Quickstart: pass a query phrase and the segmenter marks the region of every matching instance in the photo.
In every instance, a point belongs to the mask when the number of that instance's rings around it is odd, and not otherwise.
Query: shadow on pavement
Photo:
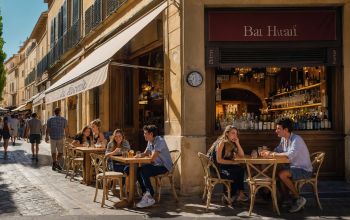
[[[17,212],[17,208],[12,196],[15,192],[13,191],[15,190],[10,188],[10,182],[5,181],[4,177],[4,172],[0,171],[0,214],[4,214],[4,215]]]

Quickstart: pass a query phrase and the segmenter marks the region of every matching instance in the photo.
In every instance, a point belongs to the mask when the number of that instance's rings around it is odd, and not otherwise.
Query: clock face
[[[197,86],[201,85],[202,81],[203,81],[203,77],[202,77],[201,73],[200,73],[196,71],[192,71],[194,72],[190,72],[187,76],[187,80],[188,84],[194,87],[198,87]]]

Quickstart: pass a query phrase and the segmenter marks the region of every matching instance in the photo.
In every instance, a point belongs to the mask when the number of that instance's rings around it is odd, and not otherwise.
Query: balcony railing
[[[121,7],[127,0],[110,0],[104,1],[100,0],[96,0],[94,4],[89,7],[85,12],[85,36],[89,33],[97,26],[101,23],[103,19],[111,14]],[[102,4],[106,4],[105,8]]]
[[[108,16],[114,12],[122,6],[127,0],[107,0],[106,15]]]
[[[33,70],[33,71],[29,73],[27,77],[25,79],[25,86],[27,86],[33,82],[34,82],[36,75],[36,69]]]
[[[40,78],[41,78],[43,74],[48,68],[48,54],[46,55],[42,58],[37,65],[37,76],[35,77]]]
[[[63,36],[58,39],[56,43],[51,49],[48,54],[48,67],[50,67],[58,61],[63,54],[76,45],[79,41],[81,37],[80,19],[78,19],[63,35]]]

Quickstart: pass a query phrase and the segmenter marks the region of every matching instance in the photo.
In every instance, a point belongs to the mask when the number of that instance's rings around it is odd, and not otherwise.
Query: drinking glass
[[[263,149],[262,147],[258,147],[258,155],[261,156],[261,151],[262,153]]]
[[[136,153],[136,157],[140,158],[141,156],[141,151],[137,151]]]
[[[266,146],[262,146],[263,151],[264,150],[268,150],[268,147]]]
[[[252,158],[257,158],[258,154],[256,150],[252,150],[251,155]]]
[[[122,156],[123,158],[127,158],[128,156],[128,151],[127,150],[123,150],[122,152]]]

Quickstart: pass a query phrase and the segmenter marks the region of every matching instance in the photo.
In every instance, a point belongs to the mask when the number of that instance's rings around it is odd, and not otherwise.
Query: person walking
[[[37,120],[37,115],[36,113],[32,113],[32,118],[27,121],[26,132],[27,136],[29,133],[29,139],[31,144],[32,156],[33,161],[35,159],[37,163],[38,161],[38,159],[39,145],[41,141],[41,137],[42,127],[41,122],[38,118]],[[34,150],[34,144],[36,148]]]
[[[63,155],[63,152],[64,138],[69,136],[68,124],[66,119],[64,117],[60,116],[61,110],[61,109],[57,107],[54,111],[55,115],[50,117],[47,121],[46,135],[45,140],[47,143],[50,139],[51,150],[52,160],[52,170],[54,171],[58,170],[62,170],[62,168],[59,163],[58,161],[60,161]]]
[[[15,146],[15,142],[17,138],[18,134],[18,129],[20,125],[20,123],[18,119],[18,116],[16,115],[12,115],[10,121],[9,119],[9,123],[11,127],[10,133],[12,141],[12,145]]]
[[[11,137],[10,132],[11,126],[8,122],[8,117],[4,117],[3,123],[3,127],[2,134],[4,141],[4,159],[7,159],[7,150],[10,137]]]

